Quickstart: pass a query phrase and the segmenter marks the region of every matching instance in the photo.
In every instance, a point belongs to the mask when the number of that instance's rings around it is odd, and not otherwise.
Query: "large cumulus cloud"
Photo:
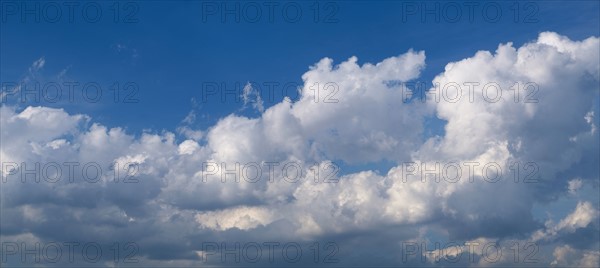
[[[466,59],[448,64],[432,81],[434,85],[458,84],[464,88],[460,100],[436,99],[435,86],[430,89],[424,103],[418,100],[406,101],[405,83],[416,80],[425,66],[425,52],[410,51],[374,64],[360,64],[355,56],[336,65],[331,58],[321,59],[302,76],[304,82],[299,101],[282,100],[254,118],[231,114],[208,129],[190,131],[204,134],[194,139],[182,139],[169,131],[129,134],[121,128],[111,128],[95,123],[91,117],[48,107],[28,107],[22,110],[4,104],[0,109],[2,163],[17,164],[16,170],[3,164],[2,205],[2,239],[37,241],[136,241],[140,246],[140,258],[146,264],[185,265],[202,263],[203,251],[201,241],[317,241],[322,239],[339,241],[342,264],[361,263],[357,256],[379,255],[378,263],[399,265],[401,241],[431,240],[430,233],[448,240],[502,242],[511,239],[534,241],[547,248],[542,263],[582,265],[598,263],[598,241],[572,242],[574,236],[599,233],[597,200],[578,200],[571,213],[556,223],[539,221],[533,211],[557,200],[572,198],[576,187],[598,187],[598,153],[599,39],[594,37],[575,42],[555,33],[541,33],[537,40],[518,47],[502,43],[495,52],[481,51]],[[74,173],[72,180],[34,183],[30,177],[20,181],[24,162],[28,169],[51,162],[60,164],[76,162],[82,166],[91,162],[103,172],[94,182],[87,181],[83,172]],[[352,165],[389,161],[395,166],[383,174],[372,170],[336,175],[332,160]],[[424,119],[433,115],[446,122],[444,135],[423,139]],[[425,167],[437,167],[438,175],[450,162],[463,168],[453,182],[419,172]],[[515,162],[522,173],[527,163],[535,163],[534,183],[514,179]],[[524,89],[516,102],[514,84],[536,87],[535,102],[526,101],[530,92]],[[490,182],[484,164],[495,163],[502,171],[496,181]],[[485,84],[501,89],[502,99],[486,100]],[[286,163],[298,164],[298,178],[290,182]],[[249,171],[261,170],[254,181],[232,179],[247,177]],[[471,172],[466,171],[474,162],[480,164]],[[365,247],[365,252],[356,253],[357,247]],[[574,255],[582,257],[578,263],[573,262]],[[268,169],[270,163],[278,163],[272,170]]]

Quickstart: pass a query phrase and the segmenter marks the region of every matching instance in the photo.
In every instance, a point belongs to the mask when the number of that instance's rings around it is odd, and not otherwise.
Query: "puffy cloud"
[[[598,49],[598,38],[591,38],[578,42],[569,40],[554,33],[542,33],[536,42],[529,43],[517,49],[510,43],[499,46],[495,54],[485,51],[480,51],[473,57],[447,65],[445,72],[437,76],[433,81],[443,86],[456,83],[462,86],[462,97],[456,102],[431,100],[430,104],[434,106],[439,117],[448,121],[444,138],[441,148],[443,152],[458,157],[469,157],[482,152],[494,141],[508,141],[513,155],[534,160],[548,158],[548,166],[544,166],[544,170],[555,170],[569,165],[581,157],[576,151],[577,147],[568,138],[590,130],[590,126],[583,118],[591,111],[594,98],[598,96]],[[473,91],[474,100],[470,102],[469,93],[464,83],[477,83]],[[520,83],[520,95],[515,103],[516,83]],[[503,99],[486,101],[485,98],[494,99],[497,92]],[[522,87],[525,83],[532,83],[528,89]],[[566,109],[555,109],[560,106]],[[526,94],[532,94],[529,98]]]
[[[220,231],[236,228],[243,230],[250,230],[260,226],[264,226],[269,224],[274,221],[273,215],[271,211],[265,208],[253,207],[247,207],[243,206],[220,211],[199,213],[195,218],[202,227]]]
[[[293,105],[292,114],[298,119],[307,138],[312,141],[311,148],[313,154],[319,154],[331,160],[341,160],[352,163],[385,160],[398,161],[407,159],[411,152],[416,150],[421,141],[423,118],[427,113],[426,108],[414,103],[405,103],[406,93],[402,83],[417,78],[421,70],[425,65],[425,53],[410,51],[400,56],[388,58],[379,63],[358,65],[356,56],[334,67],[332,59],[324,58],[303,75],[304,86],[301,90],[301,99]]]
[[[209,145],[215,152],[217,158],[227,161],[243,161],[269,159],[285,159],[288,155],[307,160],[341,160],[351,162],[407,159],[410,152],[417,149],[422,129],[422,118],[425,114],[425,108],[416,104],[403,103],[404,93],[401,84],[389,85],[389,81],[405,82],[417,78],[424,65],[425,56],[423,52],[410,51],[400,56],[389,58],[375,65],[371,64],[358,65],[356,56],[333,67],[333,60],[326,58],[321,60],[303,75],[304,85],[301,89],[301,99],[291,104],[288,99],[267,109],[259,118],[253,119],[231,115],[221,120],[208,134]],[[251,85],[246,85],[244,96],[252,94]],[[360,154],[352,153],[360,150]]]
[[[598,267],[600,264],[600,252],[596,251],[587,251],[581,252],[567,245],[556,247],[553,253],[554,259],[551,263],[552,266],[556,266],[563,267],[567,266],[570,267]]]
[[[534,204],[544,204],[576,190],[583,182],[597,180],[598,120],[593,113],[598,97],[598,38],[573,41],[554,33],[542,33],[537,40],[517,48],[510,43],[500,45],[495,52],[481,51],[471,57],[449,64],[433,81],[443,91],[444,85],[474,83],[472,98],[464,89],[460,101],[434,100],[435,87],[429,90],[427,103],[406,100],[403,83],[416,79],[425,65],[425,53],[412,51],[372,64],[359,64],[355,56],[336,65],[328,58],[320,60],[303,75],[300,99],[294,102],[287,99],[264,110],[250,88],[244,89],[244,99],[261,112],[256,118],[250,118],[233,114],[225,117],[207,130],[194,130],[185,124],[177,130],[185,139],[181,142],[173,132],[130,134],[121,128],[111,128],[95,123],[87,116],[47,107],[28,107],[22,110],[4,105],[0,109],[2,147],[0,152],[3,162],[17,163],[16,169],[3,168],[3,238],[30,235],[40,240],[93,239],[106,242],[116,238],[137,241],[144,246],[143,259],[149,263],[162,263],[166,259],[177,259],[177,263],[194,264],[203,253],[194,238],[221,239],[249,239],[283,237],[297,240],[327,238],[338,238],[351,244],[353,235],[365,237],[373,246],[385,239],[414,239],[422,237],[421,230],[436,230],[448,238],[475,241],[496,241],[511,237],[532,237],[536,241],[552,243],[582,231],[597,232],[598,210],[588,201],[580,201],[573,212],[557,223],[545,227],[533,217]],[[94,163],[102,169],[98,181],[90,183],[80,169],[74,177],[54,183],[22,183],[19,176],[25,162],[29,170],[35,163],[74,162],[82,164]],[[335,174],[331,160],[359,166],[386,160],[395,166],[383,174],[368,169],[348,174]],[[423,139],[424,118],[432,115],[447,121],[444,135]],[[598,263],[591,243],[580,254],[581,265]],[[568,246],[556,248],[554,256],[556,264],[562,264],[572,252]],[[297,181],[289,182],[285,163],[297,163],[300,174]],[[514,99],[514,84],[531,86],[536,102],[527,102],[530,91],[521,89],[518,101]],[[487,90],[501,89],[502,99],[495,101],[486,100],[484,85],[493,85]],[[489,182],[489,171],[482,167],[491,163],[501,170],[497,182]],[[451,182],[445,177],[450,162],[463,169]],[[248,167],[261,169],[255,181],[248,181]],[[271,172],[267,172],[266,165],[273,162],[280,164]],[[524,177],[534,173],[535,184],[525,182]],[[182,123],[189,124],[195,120],[192,112]],[[469,163],[480,165],[467,173]],[[436,175],[426,174],[434,166]],[[390,263],[397,264],[398,259],[389,258]],[[228,178],[225,172],[241,180]],[[320,172],[315,182],[315,168]],[[454,248],[457,254],[465,248]]]
[[[428,92],[428,104],[434,108],[438,117],[447,121],[444,137],[435,137],[426,142],[419,152],[418,159],[436,159],[444,163],[457,160],[480,159],[481,163],[495,162],[502,164],[502,170],[509,175],[518,174],[519,182],[497,188],[493,183],[482,187],[465,187],[455,190],[456,194],[448,196],[446,214],[460,217],[443,217],[443,221],[456,218],[445,226],[457,235],[468,226],[470,235],[505,235],[531,232],[537,228],[531,214],[535,202],[544,203],[562,196],[568,183],[567,178],[577,176],[585,180],[597,180],[597,168],[590,168],[597,161],[598,137],[594,132],[591,111],[597,109],[598,90],[598,38],[593,37],[580,41],[573,41],[553,33],[544,32],[535,41],[516,48],[511,43],[501,44],[495,52],[479,51],[472,57],[447,64],[444,72],[436,76],[433,81],[435,86]],[[459,98],[453,98],[457,84],[463,89]],[[526,183],[526,177],[534,179],[536,183]],[[491,218],[505,219],[494,223]],[[520,93],[516,98],[517,86]],[[489,154],[493,151],[502,153]]]
[[[185,154],[189,155],[194,153],[195,151],[199,149],[200,145],[199,147],[198,143],[192,140],[186,140],[180,144],[178,150],[179,154]]]

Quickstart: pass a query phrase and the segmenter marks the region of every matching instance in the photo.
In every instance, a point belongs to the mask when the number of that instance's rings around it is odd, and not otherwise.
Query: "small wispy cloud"
[[[247,82],[243,89],[243,92],[241,96],[243,100],[244,104],[243,109],[247,107],[248,104],[251,104],[252,108],[253,108],[259,112],[264,112],[264,103],[261,97],[259,92],[253,88],[251,83]]]
[[[39,70],[40,69],[44,67],[45,63],[45,59],[46,58],[42,57],[35,61],[34,61],[29,69],[30,72],[34,72]]]

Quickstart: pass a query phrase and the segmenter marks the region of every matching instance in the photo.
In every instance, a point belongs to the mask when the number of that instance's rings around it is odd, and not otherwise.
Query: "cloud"
[[[251,83],[249,82],[243,87],[242,99],[244,103],[244,108],[250,103],[255,110],[261,113],[264,112],[264,104],[259,91],[253,88]]]
[[[260,226],[264,226],[269,224],[274,221],[273,215],[269,209],[243,206],[221,211],[200,213],[196,217],[197,222],[203,227],[222,231],[234,228],[237,228],[241,230],[250,230]]]
[[[568,181],[568,187],[569,193],[574,194],[583,186],[582,180],[580,179],[575,179]]]
[[[200,147],[197,142],[196,142],[192,140],[186,140],[180,144],[178,150],[180,155],[181,154],[187,154],[189,155],[194,153]]]
[[[221,240],[289,239],[295,241],[309,241],[334,238],[352,245],[359,236],[371,244],[359,246],[370,254],[393,254],[400,243],[394,239],[418,239],[428,232],[437,232],[446,238],[470,241],[499,241],[510,238],[532,237],[548,246],[584,232],[598,233],[598,211],[589,200],[580,200],[574,211],[557,223],[544,225],[533,216],[534,207],[565,197],[586,182],[597,181],[598,119],[594,117],[599,91],[598,38],[573,41],[554,33],[544,32],[534,41],[517,48],[510,43],[500,45],[495,52],[479,51],[471,57],[447,64],[443,72],[436,76],[425,103],[415,100],[407,102],[403,83],[414,81],[425,67],[425,52],[412,50],[376,63],[359,64],[356,56],[336,64],[329,57],[319,61],[303,74],[299,101],[286,100],[265,109],[260,96],[248,84],[244,91],[244,101],[260,112],[253,118],[230,114],[207,129],[195,130],[187,125],[194,122],[194,111],[188,115],[177,132],[185,138],[181,142],[173,132],[129,134],[123,129],[94,123],[91,117],[46,107],[28,107],[22,110],[5,104],[0,108],[2,161],[16,164],[14,168],[3,167],[3,240],[28,235],[43,241],[71,240],[138,241],[142,258],[149,263],[170,259],[186,264],[199,262],[202,248],[195,239]],[[77,162],[76,173],[55,183],[34,183],[32,177],[19,176],[39,163],[38,174],[46,176],[44,166],[53,161],[66,170],[64,163]],[[451,84],[474,84],[472,99],[466,89],[459,101],[436,100],[433,92]],[[431,116],[446,120],[444,135],[424,139],[424,120]],[[514,101],[514,84],[533,86],[537,102]],[[581,253],[581,265],[598,263],[592,250],[597,244],[585,241],[586,246],[568,244]],[[554,260],[545,259],[544,264],[562,263],[572,251],[563,246],[554,251]],[[450,162],[462,168],[455,181],[448,181],[444,175]],[[490,102],[484,84],[499,87],[503,98]],[[492,163],[502,171],[495,182],[489,182],[490,173],[482,167]],[[394,166],[382,174],[367,167],[383,160]],[[336,173],[334,162],[360,169],[356,172]],[[287,165],[297,164],[298,179],[290,183]],[[93,173],[82,166],[100,168],[96,181]],[[250,182],[246,178],[259,167],[261,172]],[[386,264],[398,265],[398,258],[388,256]],[[473,163],[480,164],[469,174],[466,167]],[[353,252],[346,251],[344,256],[351,261]],[[407,165],[421,168],[410,173]],[[521,88],[522,98],[530,92]],[[278,163],[270,172],[269,163]]]
[[[591,251],[579,252],[578,250],[574,249],[568,245],[556,247],[553,253],[554,259],[551,263],[552,266],[557,266],[562,267],[566,266],[573,267],[598,267],[600,264],[600,253],[597,251]]]
[[[44,67],[45,63],[45,59],[46,58],[42,57],[35,61],[34,61],[29,70],[30,72],[34,72],[39,70],[40,69]]]
[[[534,241],[556,239],[557,235],[573,233],[579,229],[586,227],[597,220],[600,214],[600,211],[589,202],[579,202],[575,210],[559,222],[555,224],[548,222],[545,230],[539,230],[533,234],[532,239]]]
[[[33,87],[31,82],[36,82],[37,77],[39,72],[45,65],[45,57],[42,57],[32,63],[29,68],[27,72],[18,82],[13,80],[16,84],[11,83],[7,81],[8,83],[1,88],[2,92],[0,92],[0,102],[7,103],[12,99],[8,96],[14,95],[19,96],[19,100],[22,94],[20,94],[23,87]],[[9,88],[10,85],[13,88]]]

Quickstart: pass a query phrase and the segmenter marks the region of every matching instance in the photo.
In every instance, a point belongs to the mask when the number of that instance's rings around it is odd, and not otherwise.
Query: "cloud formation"
[[[538,220],[534,208],[567,198],[583,198],[575,193],[588,186],[598,190],[598,151],[599,39],[595,37],[576,42],[547,31],[531,42],[515,48],[512,43],[500,44],[495,52],[480,51],[471,57],[447,64],[444,71],[436,76],[424,102],[406,100],[406,83],[417,79],[425,66],[425,52],[412,50],[374,64],[359,64],[356,56],[337,64],[325,57],[303,74],[299,101],[285,100],[266,109],[251,87],[244,89],[244,104],[251,103],[261,114],[253,119],[231,113],[208,129],[194,130],[186,126],[183,141],[173,132],[129,134],[121,128],[98,125],[88,116],[48,107],[28,107],[22,110],[6,105],[0,106],[2,177],[2,240],[59,241],[136,241],[140,247],[140,258],[147,264],[163,264],[165,259],[184,264],[199,264],[206,253],[200,241],[318,241],[322,239],[339,241],[341,264],[357,264],[356,242],[359,237],[366,254],[380,254],[383,264],[399,265],[402,241],[431,240],[430,234],[450,240],[502,243],[509,239],[538,242],[549,258],[539,257],[542,265],[597,265],[599,242],[589,239],[584,243],[571,243],[573,236],[597,235],[599,231],[597,199],[578,201],[574,211],[555,224]],[[338,175],[332,160],[351,165],[366,165],[386,161],[395,165],[384,174],[369,169]],[[424,120],[432,115],[446,122],[444,135],[424,139]],[[458,85],[464,89],[458,102],[443,99],[447,85]],[[46,63],[41,57],[32,67],[38,69]],[[460,245],[453,254],[467,250]],[[478,264],[494,265],[480,258]],[[509,262],[505,257],[498,264]]]

